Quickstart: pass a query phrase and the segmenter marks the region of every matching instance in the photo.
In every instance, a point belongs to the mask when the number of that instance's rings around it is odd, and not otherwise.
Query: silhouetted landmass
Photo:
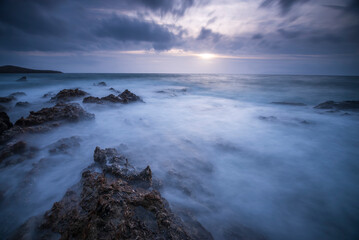
[[[0,73],[62,73],[61,71],[47,70],[39,70],[24,68],[16,66],[8,65],[4,65],[6,66],[0,66]]]

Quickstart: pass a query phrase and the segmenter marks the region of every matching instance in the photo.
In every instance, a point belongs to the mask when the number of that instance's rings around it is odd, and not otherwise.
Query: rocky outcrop
[[[152,174],[149,166],[140,173],[129,165],[127,159],[121,155],[114,149],[101,149],[97,147],[94,153],[95,163],[82,173],[81,182],[68,190],[61,201],[54,203],[53,207],[46,213],[42,219],[31,219],[18,230],[13,238],[20,239],[26,236],[32,239],[115,239],[212,239],[211,235],[197,222],[191,223],[191,227],[186,227],[182,220],[172,213],[166,200],[162,198],[159,192],[151,188]],[[108,168],[113,169],[116,174],[107,171]]]
[[[19,101],[21,102],[17,102],[15,106],[18,107],[26,107],[30,105],[29,102],[25,101],[26,102],[23,102]]]
[[[338,102],[330,101],[326,101],[314,107],[314,108],[319,109],[325,109],[342,110],[359,110],[359,101],[346,101]]]
[[[73,136],[68,138],[63,138],[52,144],[46,147],[49,148],[49,153],[54,154],[70,154],[72,151],[73,150],[79,147],[80,147],[81,138],[77,136]]]
[[[15,122],[15,125],[22,127],[26,127],[39,125],[45,123],[57,121],[62,121],[64,120],[72,122],[83,120],[93,119],[95,114],[91,114],[85,111],[79,104],[75,103],[68,104],[62,103],[57,103],[54,107],[48,108],[44,108],[37,112],[31,111],[29,116],[27,118],[23,118],[23,117]]]
[[[0,106],[0,112],[4,112],[8,110],[5,106],[1,105]]]
[[[0,103],[8,103],[15,99],[16,98],[12,97],[8,96],[10,97],[0,97]]]
[[[62,90],[53,97],[52,96],[51,101],[62,102],[66,102],[74,100],[74,99],[88,95],[88,93],[77,88],[75,89],[64,89]]]
[[[0,134],[1,134],[5,131],[11,128],[13,125],[10,121],[10,119],[8,115],[4,112],[0,112]]]
[[[23,118],[23,117],[16,121],[14,127],[7,130],[0,134],[0,143],[6,142],[16,136],[25,133],[34,133],[45,132],[50,130],[55,127],[59,126],[66,122],[77,122],[77,121],[94,119],[94,114],[89,113],[84,110],[80,105],[76,103],[69,104],[61,103],[57,103],[54,107],[48,108],[44,108],[39,111],[35,112],[31,111],[29,116],[27,118]]]
[[[11,94],[10,93],[9,97],[16,97],[14,98],[21,96],[26,96],[26,93],[24,92],[15,92]]]
[[[140,100],[140,97],[139,97],[133,93],[126,89],[126,90],[119,95],[120,98],[122,99],[123,103],[128,103],[138,101]]]
[[[83,103],[94,103],[98,104],[109,103],[128,103],[141,100],[140,97],[139,97],[128,90],[125,90],[125,91],[117,96],[116,96],[113,94],[111,94],[105,97],[100,98],[91,96],[87,97],[83,99]]]
[[[102,82],[104,81],[97,83],[92,84],[95,86],[107,86],[106,82]]]

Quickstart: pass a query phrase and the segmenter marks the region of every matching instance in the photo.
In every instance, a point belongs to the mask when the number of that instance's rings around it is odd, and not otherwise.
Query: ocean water
[[[20,91],[27,95],[18,97],[18,101],[29,101],[30,107],[14,107],[16,101],[5,106],[9,108],[8,113],[13,123],[22,116],[26,117],[30,112],[52,105],[43,95],[49,92],[56,93],[65,88],[79,88],[94,96],[103,97],[111,93],[110,86],[120,91],[128,89],[141,97],[145,101],[126,105],[102,105],[82,104],[81,99],[75,100],[81,104],[85,110],[96,115],[96,120],[65,125],[46,133],[23,136],[25,142],[40,149],[36,156],[16,165],[0,166],[0,237],[5,238],[30,217],[42,214],[51,208],[54,202],[60,200],[68,188],[79,181],[82,170],[93,162],[94,147],[118,147],[134,166],[140,169],[150,165],[155,177],[163,182],[161,193],[168,201],[173,209],[187,209],[217,239],[240,239],[251,231],[268,239],[359,239],[359,112],[331,112],[312,108],[318,104],[325,101],[359,100],[359,77],[323,76],[227,75],[125,74],[27,74],[28,82],[15,82],[21,75],[3,73],[0,77],[0,97]],[[79,148],[67,155],[50,155],[47,146],[62,138],[78,135],[81,139]],[[278,101],[304,103],[305,107],[271,104]],[[102,81],[106,81],[107,87],[92,85]]]

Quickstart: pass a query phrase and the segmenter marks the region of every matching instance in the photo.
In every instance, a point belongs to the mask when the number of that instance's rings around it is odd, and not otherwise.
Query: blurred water
[[[218,239],[237,239],[248,228],[271,239],[356,239],[359,235],[359,174],[359,113],[345,115],[313,109],[315,105],[328,100],[359,100],[359,77],[247,75],[187,75],[165,74],[27,74],[28,82],[15,82],[21,75],[3,73],[0,77],[0,96],[6,96],[14,92],[23,91],[27,95],[18,97],[18,101],[28,101],[31,106],[24,108],[14,107],[16,101],[5,106],[13,122],[22,116],[27,116],[29,111],[52,105],[42,95],[49,92],[56,93],[62,89],[79,87],[92,95],[101,97],[113,93],[108,89],[112,87],[120,91],[127,89],[142,97],[145,103],[109,106],[81,104],[81,99],[77,100],[87,111],[96,114],[95,121],[66,125],[47,133],[24,136],[25,141],[41,150],[36,156],[21,163],[0,169],[0,190],[2,197],[0,204],[0,235],[5,237],[31,216],[42,214],[51,207],[54,202],[61,199],[67,188],[79,181],[83,169],[91,163],[95,146],[106,147],[119,147],[135,166],[141,168],[150,165],[156,177],[163,181],[165,187],[160,191],[173,207],[190,209],[198,220]],[[51,156],[46,146],[62,138],[80,135],[81,147],[71,154]],[[306,106],[287,106],[271,104],[278,101],[306,103]],[[92,86],[99,81],[105,81],[108,87]],[[34,165],[44,158],[39,169],[34,173]]]

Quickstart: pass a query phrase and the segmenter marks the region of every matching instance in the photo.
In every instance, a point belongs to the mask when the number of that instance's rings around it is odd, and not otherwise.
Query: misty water
[[[30,217],[43,214],[62,198],[67,189],[80,180],[82,170],[93,162],[94,147],[117,147],[137,169],[141,169],[150,164],[154,177],[162,181],[163,187],[160,191],[173,209],[188,209],[205,228],[217,239],[240,239],[242,232],[252,231],[271,239],[353,239],[359,238],[359,112],[331,112],[312,108],[317,104],[329,100],[359,100],[359,77],[320,76],[230,75],[119,74],[28,74],[28,82],[15,82],[21,75],[2,74],[0,78],[0,97],[20,91],[27,95],[18,97],[18,101],[29,101],[29,107],[14,107],[15,102],[5,106],[12,108],[8,112],[12,122],[44,107],[53,106],[43,95],[49,92],[56,93],[65,88],[79,88],[95,96],[102,97],[111,94],[110,87],[120,91],[128,89],[143,99],[144,103],[109,105],[83,104],[81,99],[77,100],[87,112],[96,114],[95,120],[68,124],[42,134],[34,134],[21,137],[30,145],[40,149],[35,157],[14,165],[0,166],[0,236],[6,237]],[[79,148],[69,154],[51,155],[47,147],[59,139],[78,135],[81,139]],[[302,103],[306,106],[296,106],[271,104],[284,101]],[[105,80],[107,86],[92,85]]]

